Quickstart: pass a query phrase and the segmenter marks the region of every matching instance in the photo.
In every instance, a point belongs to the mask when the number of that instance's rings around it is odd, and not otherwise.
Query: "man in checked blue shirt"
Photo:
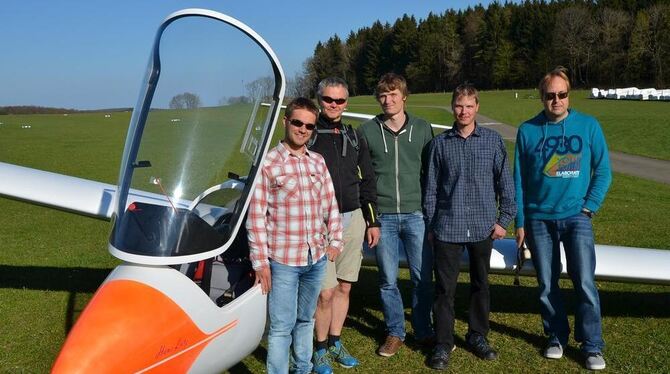
[[[501,136],[495,131],[479,126],[475,120],[479,107],[479,99],[477,89],[469,84],[462,84],[454,90],[451,103],[455,120],[453,127],[433,139],[429,148],[423,191],[424,200],[423,207],[427,222],[428,238],[433,244],[436,281],[436,297],[433,309],[436,333],[436,346],[428,365],[435,369],[442,370],[447,368],[450,354],[454,346],[454,298],[462,253],[467,248],[470,261],[470,288],[469,327],[465,339],[469,349],[481,359],[492,360],[497,359],[497,353],[488,343],[490,300],[488,278],[493,240],[503,238],[516,212],[514,197],[514,186],[507,162],[507,153]]]

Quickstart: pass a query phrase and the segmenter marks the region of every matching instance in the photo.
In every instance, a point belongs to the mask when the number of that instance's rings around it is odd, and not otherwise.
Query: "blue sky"
[[[488,1],[389,0],[385,1],[357,0],[319,1],[221,0],[215,1],[141,0],[89,1],[3,0],[0,9],[0,105],[34,105],[86,109],[134,106],[152,42],[157,28],[166,16],[176,10],[194,7],[212,9],[236,18],[250,26],[268,42],[278,56],[287,77],[292,77],[302,69],[302,63],[311,55],[317,42],[326,40],[336,33],[343,38],[352,30],[371,25],[376,19],[392,23],[404,13],[412,14],[418,19],[425,18],[430,12],[441,13],[450,7],[461,8]]]

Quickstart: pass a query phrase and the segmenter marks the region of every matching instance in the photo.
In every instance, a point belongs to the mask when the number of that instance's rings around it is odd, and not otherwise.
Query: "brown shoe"
[[[390,357],[396,354],[403,345],[403,341],[399,337],[388,335],[383,345],[380,346],[377,352],[380,356],[386,357]]]

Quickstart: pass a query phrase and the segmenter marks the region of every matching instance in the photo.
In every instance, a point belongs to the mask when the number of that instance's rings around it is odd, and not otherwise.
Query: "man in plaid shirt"
[[[268,340],[267,373],[285,373],[289,371],[289,353],[294,361],[293,371],[297,373],[309,373],[312,369],[311,359],[312,354],[314,315],[327,260],[333,261],[343,248],[341,221],[332,181],[323,157],[317,153],[308,151],[305,145],[311,137],[319,111],[313,102],[305,98],[296,98],[288,104],[283,120],[285,136],[281,143],[268,152],[261,171],[261,176],[250,203],[246,227],[247,227],[251,261],[256,274],[256,282],[260,283],[264,293],[268,293],[268,306],[270,322]]]

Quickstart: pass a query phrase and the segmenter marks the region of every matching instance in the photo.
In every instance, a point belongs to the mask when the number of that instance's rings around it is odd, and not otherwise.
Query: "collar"
[[[327,118],[322,114],[320,114],[318,118],[317,125],[317,127],[328,129],[333,129],[335,128],[342,129],[343,125],[341,121],[332,121]]]
[[[550,125],[565,123],[568,117],[570,117],[572,113],[572,109],[568,107],[567,111],[568,113],[566,117],[558,121],[551,121],[547,116],[545,111],[543,110],[541,113],[544,123]]]
[[[280,155],[283,160],[286,161],[291,157],[293,157],[302,158],[303,156],[312,157],[311,153],[307,147],[303,146],[304,150],[305,148],[305,153],[302,155],[296,155],[291,152],[285,144],[283,140],[282,140],[277,147]]]
[[[405,116],[405,120],[402,126],[397,132],[393,130],[386,125],[384,113],[378,114],[376,118],[385,130],[397,136],[398,135],[403,132],[404,129],[406,128],[410,121],[410,117],[407,111],[404,111]]]
[[[458,133],[456,122],[454,121],[453,125],[452,123],[452,128],[450,129],[445,132],[447,136],[452,137],[460,136],[459,131]],[[476,121],[475,122],[475,128],[471,134],[469,135],[473,136],[473,135],[478,137],[482,135],[481,132],[480,127]]]

